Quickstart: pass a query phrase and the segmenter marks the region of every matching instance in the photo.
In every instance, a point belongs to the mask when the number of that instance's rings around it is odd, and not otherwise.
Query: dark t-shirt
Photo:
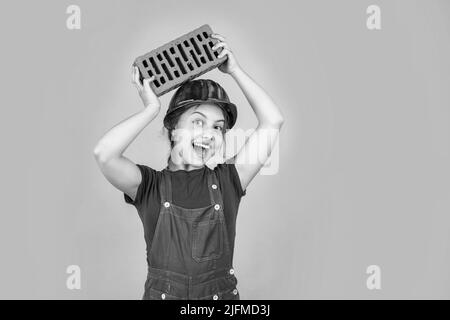
[[[134,202],[125,192],[124,197],[125,202],[135,206],[143,224],[144,228],[144,235],[147,246],[147,253],[150,249],[159,215],[161,203],[159,188],[162,175],[162,171],[157,171],[145,165],[137,164],[142,176],[142,181],[138,188]],[[200,208],[210,205],[209,191],[206,170],[210,170],[206,165],[202,168],[189,171],[182,170],[172,171],[165,170],[171,175],[172,183],[172,199],[174,204],[186,208]],[[220,189],[222,192],[225,220],[227,225],[227,231],[231,244],[231,251],[234,252],[235,226],[236,219],[241,197],[246,194],[246,190],[243,190],[234,163],[225,163],[217,165],[213,170],[217,173]]]

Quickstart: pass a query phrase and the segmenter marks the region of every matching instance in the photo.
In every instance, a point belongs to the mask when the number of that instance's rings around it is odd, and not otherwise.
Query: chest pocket
[[[223,252],[223,242],[224,223],[221,218],[213,221],[199,222],[193,224],[192,239],[192,258],[198,262],[203,262],[208,260],[217,259],[221,257]]]

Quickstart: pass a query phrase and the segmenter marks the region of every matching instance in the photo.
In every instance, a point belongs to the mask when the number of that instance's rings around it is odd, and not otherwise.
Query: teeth
[[[203,148],[208,149],[211,148],[207,145],[201,144],[203,143],[198,143],[194,142],[193,144],[196,146],[202,147]]]

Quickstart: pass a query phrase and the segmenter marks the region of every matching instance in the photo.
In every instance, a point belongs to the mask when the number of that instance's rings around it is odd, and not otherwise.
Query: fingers
[[[154,80],[155,80],[155,76],[153,76],[150,78],[144,78],[141,85],[141,82],[139,78],[139,72],[138,67],[134,66],[133,65],[132,78],[132,82],[136,87],[139,91],[146,90],[153,92],[153,91],[151,88],[149,83]]]
[[[231,53],[231,51],[225,48],[224,48],[218,56],[218,58],[222,58],[226,53],[227,55]]]
[[[135,66],[133,66],[132,69],[132,83],[136,83],[138,71],[137,69],[139,69]]]
[[[223,47],[224,49],[228,49],[230,52],[231,50],[228,45],[228,44],[224,42],[220,42],[218,43],[211,48],[214,50],[215,50],[219,48],[219,47]]]
[[[143,81],[143,86],[145,90],[148,90],[153,92],[153,91],[150,86],[150,82],[154,80],[155,78],[155,76],[150,77],[152,78],[145,78]]]
[[[139,71],[137,67],[135,66],[133,66],[132,78],[132,82],[137,88],[137,89],[141,90],[143,87],[140,82],[139,79]]]
[[[218,39],[221,41],[227,42],[226,41],[225,37],[222,36],[218,34],[214,33],[210,35],[212,36],[210,37]]]
[[[215,47],[219,45],[225,44],[226,47],[228,47],[228,43],[227,45],[226,40],[224,37],[217,34],[212,34],[211,37],[219,40],[219,42],[215,44],[215,45],[213,48],[214,51],[214,48]]]
[[[215,44],[212,48],[214,50],[216,50],[221,47],[223,48],[218,56],[218,58],[222,58],[226,53],[227,55],[231,53],[231,50],[227,43],[225,42],[226,40],[224,37],[218,34],[212,34],[211,37],[219,40],[219,42]]]

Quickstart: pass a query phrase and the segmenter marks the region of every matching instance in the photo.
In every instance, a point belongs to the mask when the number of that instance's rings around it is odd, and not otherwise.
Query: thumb
[[[149,84],[151,80],[152,82],[155,78],[155,76],[150,77],[152,78],[145,78],[143,81],[144,86],[148,89],[150,89],[150,85]]]

